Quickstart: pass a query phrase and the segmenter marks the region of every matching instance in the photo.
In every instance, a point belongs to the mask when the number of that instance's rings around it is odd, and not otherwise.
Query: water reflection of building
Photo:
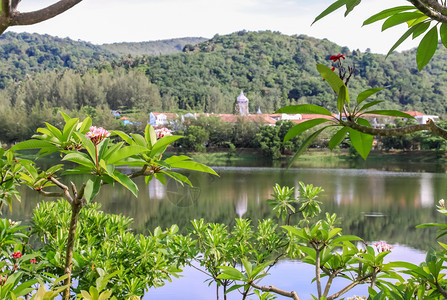
[[[161,183],[157,180],[151,180],[148,187],[149,187],[149,199],[160,200],[164,199],[166,196],[166,186]]]
[[[245,193],[241,193],[239,196],[238,202],[236,204],[236,213],[240,219],[247,211],[248,203],[248,196],[246,192]]]
[[[434,205],[434,195],[433,178],[433,174],[431,173],[422,173],[420,179],[420,206],[425,207],[430,207]]]

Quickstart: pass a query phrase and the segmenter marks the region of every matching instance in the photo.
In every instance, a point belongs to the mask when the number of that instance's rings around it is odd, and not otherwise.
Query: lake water
[[[297,187],[298,181],[323,187],[324,191],[321,200],[325,211],[337,213],[342,219],[342,226],[344,234],[355,234],[370,242],[384,240],[395,247],[390,258],[418,263],[424,259],[424,251],[435,243],[435,232],[425,229],[415,229],[416,225],[427,222],[445,222],[445,218],[435,211],[438,199],[447,198],[447,174],[427,172],[400,172],[369,169],[294,168],[214,167],[220,177],[192,172],[188,174],[195,188],[185,187],[171,181],[165,186],[156,181],[152,181],[149,186],[144,185],[144,180],[140,180],[138,200],[127,191],[118,187],[104,186],[97,200],[102,204],[103,210],[110,213],[121,213],[135,219],[134,228],[139,232],[146,232],[158,226],[165,228],[177,223],[185,233],[191,219],[203,218],[207,221],[233,224],[235,218],[246,217],[255,220],[273,216],[265,200],[269,198],[275,184]],[[186,269],[183,278],[177,279],[163,287],[148,291],[146,299],[215,299],[215,287],[203,282],[206,278],[198,270]],[[302,299],[308,299],[311,292],[315,294],[316,288],[311,283],[312,266],[290,261],[282,261],[271,271],[272,275],[263,280],[261,284],[271,284],[286,290],[296,290]],[[25,220],[29,219],[36,204],[45,198],[39,198],[33,191],[24,189],[22,203],[15,203],[12,215],[6,215],[13,218]],[[362,287],[349,294],[365,294],[366,288]],[[234,291],[228,299],[240,299]],[[338,282],[332,291],[341,286]]]

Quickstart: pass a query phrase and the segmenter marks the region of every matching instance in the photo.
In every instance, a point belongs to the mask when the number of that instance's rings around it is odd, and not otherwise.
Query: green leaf
[[[135,144],[135,142],[130,136],[125,133],[121,131],[113,131],[112,130],[111,135],[117,135],[123,139],[127,144],[131,145]]]
[[[152,126],[148,124],[145,129],[145,137],[150,149],[157,141],[157,137],[155,131],[155,130]]]
[[[349,128],[349,134],[351,142],[353,146],[362,157],[366,160],[366,159],[370,152],[372,147],[374,137],[371,135],[362,133],[351,128]],[[370,125],[368,121],[364,119],[359,118],[357,122],[361,125],[370,127]]]
[[[168,145],[177,140],[184,137],[181,136],[173,135],[171,136],[166,136],[162,138],[161,138],[154,144],[150,153],[151,158],[152,157],[162,154],[165,151],[160,151]]]
[[[47,141],[43,140],[31,139],[21,142],[20,142],[14,145],[10,150],[15,151],[19,150],[34,149],[38,149],[40,148],[52,146],[52,144]]]
[[[440,29],[440,34],[441,40],[445,48],[446,47],[447,49],[447,25],[446,23],[442,23],[444,24],[441,24]]]
[[[325,65],[321,64],[317,64],[317,69],[321,75],[331,86],[334,91],[334,92],[338,94],[340,92],[340,88],[345,85],[338,75]]]
[[[358,111],[360,112],[371,107],[381,103],[385,101],[383,100],[376,100],[378,101],[373,101],[368,103],[361,107]]]
[[[178,182],[183,183],[185,183],[189,185],[190,186],[192,186],[192,184],[189,179],[185,176],[179,173],[174,172],[170,171],[162,171],[159,173],[162,173],[172,178]]]
[[[92,125],[92,121],[90,117],[86,117],[82,122],[81,124],[78,124],[77,128],[79,132],[83,134],[87,132]]]
[[[407,21],[416,19],[422,17],[420,16],[424,16],[421,12],[417,11],[415,12],[404,12],[395,14],[391,16],[383,23],[382,27],[382,31],[403,23],[407,22]]]
[[[364,21],[363,26],[371,24],[378,21],[386,18],[400,12],[415,9],[415,7],[413,6],[397,6],[399,7],[395,7],[388,9],[384,10],[370,17],[366,20]]]
[[[126,175],[119,172],[120,171],[115,170],[112,177],[125,187],[134,194],[135,197],[137,197],[138,189],[137,185]]]
[[[154,176],[158,181],[164,185],[166,185],[166,178],[163,173],[155,173]]]
[[[315,132],[306,139],[294,156],[291,160],[288,166],[290,168],[292,165],[298,158],[302,153],[306,151],[306,150],[318,136],[321,132],[329,126],[327,126]]]
[[[148,147],[149,145],[146,141],[146,139],[142,136],[139,134],[134,134],[132,133],[130,134],[135,142],[139,145],[144,147]]]
[[[62,132],[62,141],[66,142],[67,141],[68,141],[72,134],[74,129],[78,122],[78,119],[76,118],[72,118],[74,119],[67,120]]]
[[[340,88],[338,94],[337,104],[337,108],[341,115],[343,112],[343,111],[345,104],[348,104],[349,106],[349,94],[346,85],[343,84]]]
[[[347,133],[348,133],[348,129],[347,127],[343,127],[335,134],[334,135],[329,142],[329,146],[330,150],[332,150],[342,142],[345,138]]]
[[[291,128],[287,133],[284,138],[284,142],[286,142],[305,131],[313,127],[326,122],[327,122],[331,121],[327,119],[317,118],[300,123]]]
[[[170,163],[171,167],[176,168],[180,168],[182,169],[193,170],[208,173],[218,176],[219,176],[214,170],[207,166],[193,161],[177,161],[179,162]]]
[[[414,119],[414,117],[406,113],[401,112],[396,110],[371,110],[373,111],[368,111],[361,113],[364,114],[372,114],[385,115],[389,116],[400,117],[410,119]]]
[[[276,113],[297,114],[318,114],[330,116],[332,117],[332,113],[328,110],[325,108],[321,107],[317,105],[307,104],[302,104],[300,105],[293,105],[284,107],[276,111]]]
[[[107,161],[108,164],[114,164],[118,162],[119,161],[134,155],[148,151],[147,147],[142,146],[138,145],[130,145],[132,146],[127,146],[120,149],[111,154]]]
[[[360,93],[357,97],[357,104],[359,104],[363,102],[366,99],[376,93],[384,89],[385,88],[371,88],[373,89],[368,89]]]
[[[66,155],[62,160],[65,161],[69,161],[85,166],[90,168],[95,169],[96,167],[95,163],[84,153],[80,152],[74,152]]]
[[[387,57],[404,41],[415,31],[420,24],[418,24],[408,29],[398,40],[395,44],[391,47],[386,56]]]
[[[232,267],[228,266],[219,266],[221,267],[217,267],[222,270],[222,274],[221,274],[216,278],[223,279],[244,280],[246,279],[244,275],[238,270]]]
[[[435,26],[430,30],[429,30],[427,34],[424,36],[419,45],[417,51],[416,59],[419,71],[420,71],[426,66],[433,56],[437,48],[438,42],[438,34],[437,27]]]
[[[100,177],[96,177],[93,181],[92,179],[87,180],[86,185],[84,191],[84,196],[87,202],[90,202],[99,192],[101,185],[101,179]]]
[[[427,31],[430,26],[431,23],[429,22],[425,22],[421,23],[413,25],[414,27],[414,29],[412,39],[414,39],[426,31]]]
[[[48,129],[53,135],[55,137],[60,141],[62,141],[62,133],[59,129],[52,125],[46,122],[45,123]]]
[[[349,241],[359,241],[363,240],[361,238],[354,235],[343,235],[338,237],[337,237],[331,241],[333,242],[331,243],[335,243]]]
[[[347,0],[346,3],[346,11],[344,15],[346,17],[355,7],[356,6],[360,4],[361,2],[361,0]]]
[[[333,12],[341,7],[347,3],[347,0],[338,0],[332,4],[320,14],[318,15],[312,23],[312,25],[319,20]]]

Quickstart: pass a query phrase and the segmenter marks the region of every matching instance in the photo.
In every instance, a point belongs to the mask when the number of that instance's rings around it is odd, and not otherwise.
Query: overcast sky
[[[217,34],[222,35],[245,29],[250,31],[267,30],[278,31],[286,35],[303,34],[319,38],[325,38],[342,46],[348,46],[351,50],[358,49],[363,51],[367,48],[376,53],[386,53],[406,29],[402,26],[381,33],[380,24],[369,25],[364,27],[360,26],[365,19],[383,9],[399,5],[406,5],[406,0],[365,0],[347,18],[343,17],[344,10],[331,15],[310,26],[315,17],[331,4],[335,0],[124,0],[85,0],[68,11],[52,19],[36,25],[12,27],[10,30],[18,32],[34,32],[86,41],[98,44],[120,42],[132,42],[149,41],[182,37],[201,37],[210,38]],[[18,7],[21,12],[40,8],[55,2],[55,0],[22,0]],[[404,50],[417,46],[417,40],[403,43],[398,51]]]

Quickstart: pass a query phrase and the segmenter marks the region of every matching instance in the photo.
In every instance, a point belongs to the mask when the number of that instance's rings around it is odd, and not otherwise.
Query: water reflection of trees
[[[443,216],[437,213],[435,206],[438,199],[447,197],[446,174],[422,173],[394,173],[365,170],[279,169],[236,169],[219,170],[220,178],[192,173],[188,174],[196,187],[181,186],[170,182],[165,186],[154,180],[147,187],[142,180],[139,184],[139,196],[137,200],[130,192],[118,186],[104,186],[97,200],[106,212],[126,215],[134,218],[134,225],[136,230],[144,233],[158,226],[165,228],[177,223],[184,233],[192,219],[204,218],[207,222],[221,222],[227,224],[233,224],[235,218],[242,216],[254,220],[273,217],[270,209],[265,200],[269,198],[275,183],[283,185],[294,186],[300,181],[324,187],[323,210],[337,213],[342,219],[341,225],[346,233],[358,235],[369,241],[386,240],[390,243],[399,243],[422,249],[434,244],[435,233],[428,229],[415,229],[416,225],[428,222],[445,222]],[[38,201],[47,200],[28,189],[22,189],[22,203],[15,203],[13,213],[5,212],[6,216],[21,220],[29,220],[33,209]]]

